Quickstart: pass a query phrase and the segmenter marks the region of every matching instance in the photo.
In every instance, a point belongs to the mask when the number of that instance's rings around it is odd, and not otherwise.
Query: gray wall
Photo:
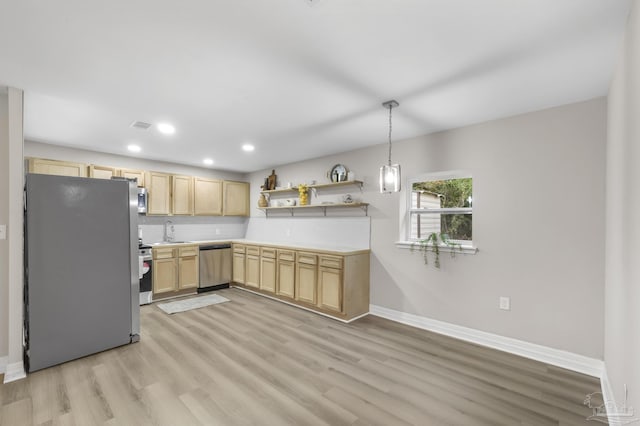
[[[588,101],[480,124],[394,143],[393,160],[401,163],[404,179],[423,173],[462,169],[472,173],[474,180],[474,242],[480,251],[475,255],[458,256],[455,260],[444,256],[440,270],[424,265],[419,255],[393,245],[400,237],[401,215],[405,202],[405,193],[384,195],[377,192],[377,172],[388,156],[385,144],[332,156],[276,167],[280,183],[327,182],[325,174],[335,163],[343,163],[366,183],[363,193],[356,192],[356,196],[371,204],[371,303],[393,309],[601,359],[603,355],[604,233],[606,109],[605,98]],[[272,169],[250,174],[252,216],[262,217],[263,213],[256,208],[259,188]],[[511,296],[512,311],[498,310],[499,296]]]
[[[607,191],[606,230],[605,357],[605,365],[617,401],[621,403],[624,397],[623,385],[628,384],[630,400],[628,404],[635,407],[637,413],[640,408],[640,341],[639,331],[640,319],[640,202],[640,74],[640,5],[635,2],[631,11],[624,44],[609,92],[607,160],[606,187]]]
[[[0,224],[7,225],[9,221],[9,142],[8,117],[8,99],[6,88],[0,86]],[[7,337],[8,321],[8,292],[9,274],[8,270],[9,264],[9,239],[4,240],[0,240],[0,331],[0,357],[6,356],[8,352],[8,341]]]

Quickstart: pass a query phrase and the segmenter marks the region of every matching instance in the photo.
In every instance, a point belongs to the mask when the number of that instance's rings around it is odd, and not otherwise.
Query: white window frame
[[[412,206],[413,183],[441,180],[446,180],[468,178],[473,178],[472,174],[466,171],[459,170],[451,171],[422,174],[408,178],[405,184],[405,203],[404,214],[402,215],[404,224],[401,227],[401,240],[396,242],[396,247],[412,249],[419,240],[415,239],[411,239],[411,215],[417,213],[424,212],[424,209],[413,209]],[[477,249],[474,245],[472,240],[449,240],[457,245],[455,250],[465,253],[476,253]],[[429,209],[430,212],[437,213],[465,213],[472,214],[473,207],[467,208],[453,208]],[[441,243],[439,246],[442,251],[448,252],[452,250],[451,246]]]

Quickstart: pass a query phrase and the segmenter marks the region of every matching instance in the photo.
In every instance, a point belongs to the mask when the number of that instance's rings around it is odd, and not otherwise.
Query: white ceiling
[[[121,0],[99,1],[75,0],[0,0],[3,19],[0,28],[0,84],[25,89],[25,135],[30,140],[127,155],[126,145],[137,142],[144,150],[136,156],[200,166],[204,157],[214,158],[214,168],[245,172],[382,143],[387,141],[388,112],[379,104],[393,98],[401,103],[394,113],[394,140],[606,95],[631,1],[625,0],[319,0],[310,5],[308,0]],[[133,120],[173,123],[178,130],[172,137],[128,127]],[[243,143],[252,142],[257,149],[249,155],[240,149]]]

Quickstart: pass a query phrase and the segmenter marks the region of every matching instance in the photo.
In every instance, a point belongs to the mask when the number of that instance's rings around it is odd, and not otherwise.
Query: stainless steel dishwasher
[[[232,257],[231,254],[231,244],[213,244],[200,246],[199,253],[199,280],[198,293],[224,288],[228,288],[231,280]]]

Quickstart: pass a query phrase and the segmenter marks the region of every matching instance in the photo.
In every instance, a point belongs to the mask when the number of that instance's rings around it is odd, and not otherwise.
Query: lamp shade
[[[401,179],[400,164],[391,164],[380,167],[380,175],[379,179],[380,187],[380,192],[383,193],[399,192],[401,188]]]

